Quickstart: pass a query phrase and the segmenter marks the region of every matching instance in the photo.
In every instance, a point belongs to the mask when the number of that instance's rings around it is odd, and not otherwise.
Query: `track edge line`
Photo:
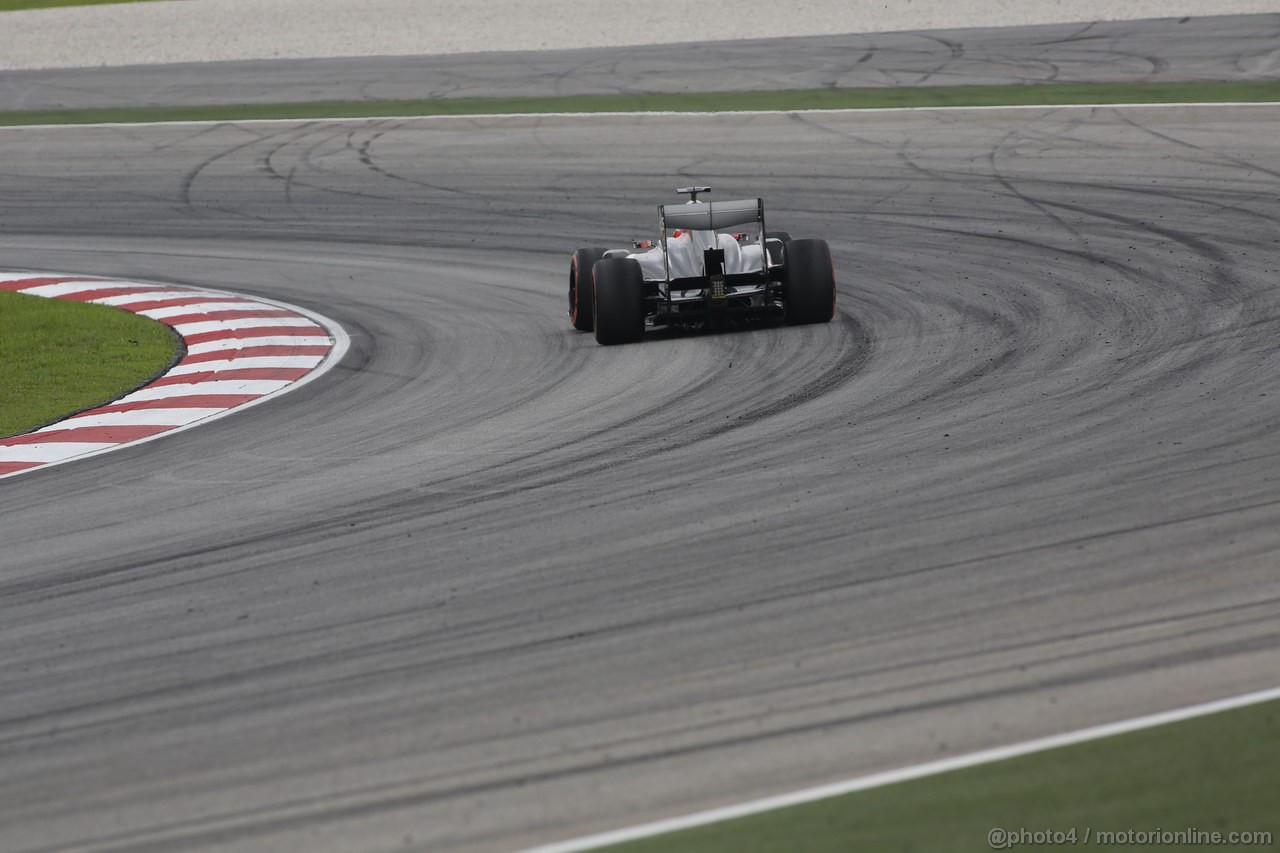
[[[949,758],[877,773],[759,799],[554,843],[523,849],[520,853],[577,853],[787,807],[1027,755],[1182,721],[1280,698],[1280,686],[1198,704],[979,751]]]

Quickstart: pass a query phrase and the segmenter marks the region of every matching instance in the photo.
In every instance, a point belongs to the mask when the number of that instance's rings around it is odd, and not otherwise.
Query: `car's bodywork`
[[[690,187],[677,190],[692,195],[689,203],[659,206],[660,240],[650,248],[625,254],[639,262],[644,276],[651,324],[655,325],[674,324],[687,325],[706,321],[714,316],[784,316],[780,295],[781,282],[770,276],[769,254],[766,250],[765,220],[762,199],[707,202],[697,200],[697,193],[710,191],[708,187]],[[750,225],[752,233],[725,233],[726,230]],[[775,238],[773,258],[781,258],[782,241]]]
[[[631,249],[579,249],[572,259],[570,273],[570,316],[576,328],[595,331],[602,344],[637,341],[646,326],[690,326],[717,325],[732,319],[784,318],[797,323],[830,320],[834,304],[834,282],[826,243],[819,241],[791,241],[790,234],[766,232],[763,201],[759,198],[712,202],[698,201],[697,194],[711,191],[709,187],[684,187],[677,191],[691,196],[685,204],[659,205],[660,240],[636,242]],[[826,275],[819,270],[818,278],[830,278],[829,312],[819,318],[808,304],[797,313],[788,255],[805,254],[807,268],[819,254],[825,257]],[[607,313],[602,331],[599,314],[602,308]],[[597,297],[603,287],[606,291],[603,302]],[[586,292],[589,267],[591,292]]]

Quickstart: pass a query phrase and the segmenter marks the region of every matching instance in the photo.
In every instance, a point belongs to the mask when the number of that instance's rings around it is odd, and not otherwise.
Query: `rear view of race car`
[[[594,332],[598,342],[606,345],[639,342],[647,326],[721,327],[730,321],[775,318],[794,324],[829,322],[834,315],[835,296],[834,273],[827,242],[817,239],[792,239],[787,232],[767,232],[761,198],[716,202],[698,202],[697,194],[710,192],[710,187],[687,187],[676,190],[691,197],[685,204],[659,206],[661,232],[660,241],[638,241],[629,249],[578,249],[570,259],[569,314],[575,329]],[[751,231],[731,231],[749,225]]]

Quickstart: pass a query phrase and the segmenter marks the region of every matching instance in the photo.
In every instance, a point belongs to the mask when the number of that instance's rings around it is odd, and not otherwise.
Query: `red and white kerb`
[[[0,438],[0,478],[134,443],[206,420],[290,389],[335,364],[346,348],[347,338],[338,325],[302,309],[236,294],[182,286],[78,276],[32,273],[0,272],[0,289],[38,296],[110,305],[157,320],[174,328],[184,342],[187,354],[161,377],[117,400],[37,430],[10,438]]]

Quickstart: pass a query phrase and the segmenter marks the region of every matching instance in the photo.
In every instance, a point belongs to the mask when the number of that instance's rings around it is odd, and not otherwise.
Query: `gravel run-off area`
[[[517,50],[547,50],[811,35],[1275,12],[1275,0],[966,0],[810,0],[781,5],[767,0],[654,0],[640,5],[619,0],[224,0],[159,0],[152,2],[62,7],[0,13],[0,70],[66,68],[252,59],[449,54]]]

